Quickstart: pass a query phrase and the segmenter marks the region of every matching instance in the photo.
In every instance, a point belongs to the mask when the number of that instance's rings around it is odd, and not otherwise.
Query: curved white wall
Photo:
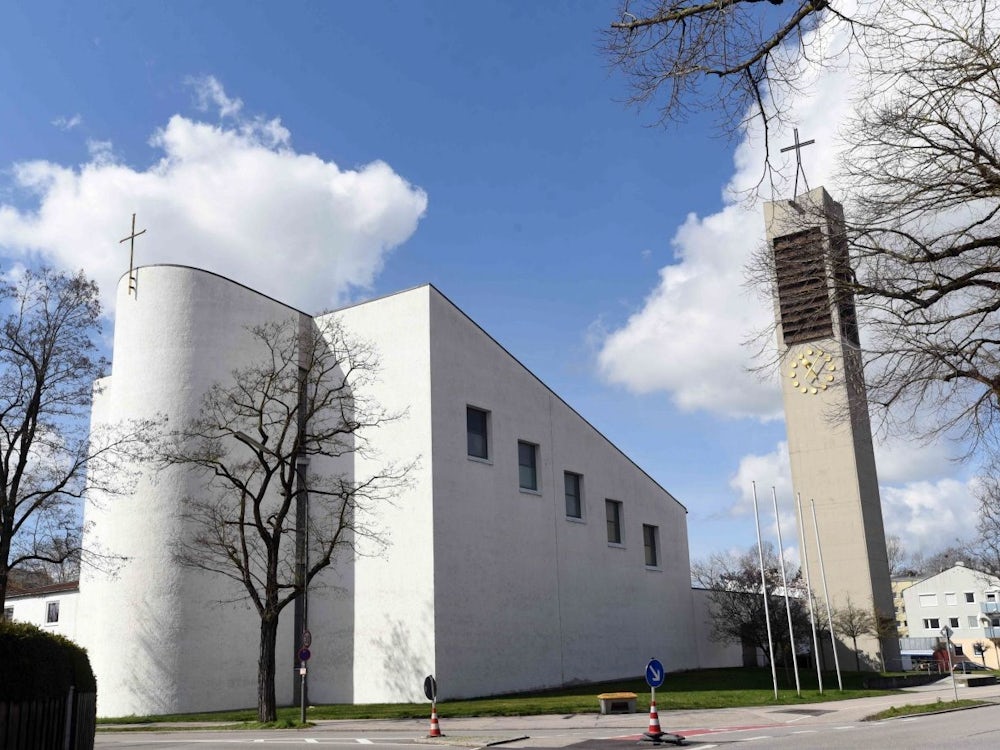
[[[87,547],[128,558],[115,578],[86,567],[81,578],[79,640],[88,650],[99,682],[98,711],[103,716],[220,709],[256,704],[256,669],[259,620],[248,604],[217,604],[240,594],[223,578],[176,564],[171,542],[186,531],[179,514],[184,496],[203,491],[201,479],[180,468],[154,472],[147,466],[133,494],[105,499],[91,492],[85,512]],[[174,426],[197,415],[203,391],[253,356],[246,327],[263,321],[298,316],[298,312],[217,275],[186,267],[154,266],[139,268],[137,296],[128,296],[126,279],[119,283],[112,373],[95,399],[93,424],[113,424],[120,420],[164,414]],[[278,695],[289,694],[291,671],[286,648],[288,633],[278,636]]]

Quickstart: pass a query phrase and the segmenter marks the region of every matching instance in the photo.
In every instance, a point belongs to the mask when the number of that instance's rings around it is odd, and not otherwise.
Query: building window
[[[13,615],[14,611],[13,607],[5,607],[3,612],[4,618],[3,616],[4,621],[11,622],[13,621]]]
[[[995,603],[997,600],[997,594],[994,592],[988,592],[985,594],[987,602]]]
[[[946,605],[956,605],[957,601],[956,594],[954,593],[945,593],[945,601]]]
[[[937,599],[936,594],[919,594],[919,605],[922,607],[930,607],[937,606]]]
[[[622,529],[622,502],[608,499],[606,503],[607,537],[609,543],[616,544],[623,544]]]
[[[938,618],[925,618],[923,621],[923,627],[926,629],[936,629],[940,628],[940,622]]]
[[[522,489],[537,491],[538,487],[537,460],[538,446],[529,442],[518,441],[519,485]]]
[[[481,459],[489,459],[489,441],[488,436],[489,412],[469,406],[467,406],[467,452],[468,456]]]
[[[565,498],[565,508],[566,516],[570,518],[582,519],[582,475],[570,472],[564,472]]]
[[[643,524],[643,536],[645,555],[645,565],[648,567],[656,567],[659,565],[658,552],[658,526]]]
[[[957,617],[953,617],[949,618],[949,626],[953,628],[958,628],[959,626],[959,618]]]
[[[967,616],[968,628],[973,629],[978,626],[977,617],[974,615]]]
[[[47,602],[46,623],[49,624],[57,623],[59,620],[59,602],[57,601]]]
[[[974,603],[975,601],[975,597],[974,592],[965,592],[964,597],[965,595],[965,601],[968,603]]]
[[[962,644],[960,644],[956,643],[955,645],[954,643],[955,654],[958,656],[964,656],[964,650]]]

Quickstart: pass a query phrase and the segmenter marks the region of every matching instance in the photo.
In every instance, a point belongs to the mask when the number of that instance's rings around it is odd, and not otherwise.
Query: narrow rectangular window
[[[485,459],[489,458],[488,423],[489,412],[469,406],[467,406],[467,454],[471,457]]]
[[[974,615],[968,615],[967,618],[968,624],[968,628],[973,629],[977,627],[978,625],[977,617]]]
[[[58,623],[59,619],[59,601],[47,602],[46,624]]]
[[[564,472],[565,496],[565,508],[566,516],[571,518],[582,519],[582,499],[581,495],[582,483],[582,476],[578,474],[570,472]]]
[[[643,535],[645,554],[645,565],[649,567],[656,567],[659,565],[658,554],[658,526],[643,524]]]
[[[952,628],[958,628],[959,626],[959,618],[957,617],[953,617],[949,618],[949,626]]]
[[[622,509],[622,502],[613,500],[606,500],[607,539],[609,543],[622,544],[622,527],[621,523]]]
[[[968,603],[974,603],[975,601],[975,596],[974,592],[965,592],[965,601]]]
[[[519,483],[520,488],[538,491],[537,458],[537,452],[538,446],[534,444],[522,441],[518,441]]]
[[[957,598],[955,593],[945,593],[945,601],[946,605],[957,605]]]

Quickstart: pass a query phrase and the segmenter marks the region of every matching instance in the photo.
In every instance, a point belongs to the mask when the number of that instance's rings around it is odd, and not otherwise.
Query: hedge
[[[15,622],[0,622],[0,701],[15,701],[51,697],[64,697],[72,684],[77,693],[96,693],[96,681],[85,650],[65,637],[45,632],[34,625]]]

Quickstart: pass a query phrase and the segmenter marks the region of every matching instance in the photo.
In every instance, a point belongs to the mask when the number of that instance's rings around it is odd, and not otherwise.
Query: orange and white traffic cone
[[[430,738],[444,736],[440,730],[440,728],[436,711],[436,705],[432,705],[432,711],[430,723],[430,728],[428,736]]]
[[[646,736],[657,741],[664,734],[661,729],[655,702],[655,700],[650,702],[649,727]]]

